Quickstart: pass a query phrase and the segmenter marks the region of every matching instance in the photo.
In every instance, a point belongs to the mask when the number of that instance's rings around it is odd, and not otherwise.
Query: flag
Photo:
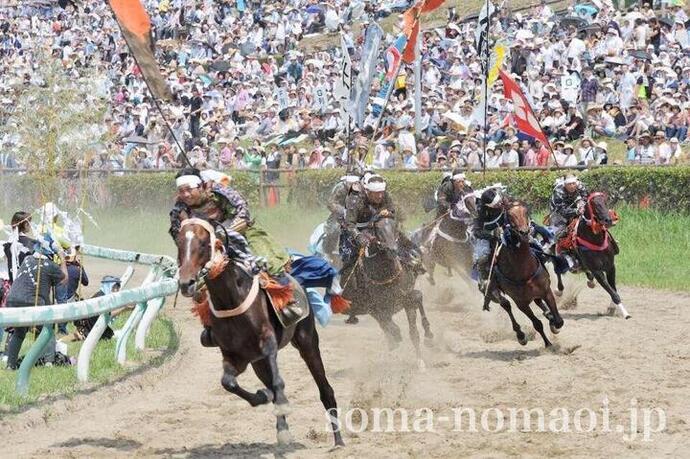
[[[419,32],[419,18],[421,14],[430,12],[441,6],[444,2],[444,0],[421,0],[414,6],[405,11],[403,15],[403,32],[408,38],[407,44],[403,53],[403,61],[409,64],[415,61],[415,48],[417,39]]]
[[[504,96],[513,103],[514,119],[517,129],[525,134],[540,140],[543,144],[548,145],[548,141],[525,96],[515,81],[507,74],[499,69],[499,74],[504,86]]]
[[[488,0],[483,6],[478,16],[478,24],[475,33],[475,44],[478,55],[480,59],[488,53],[489,39],[490,19],[495,11],[495,6]],[[485,64],[486,68],[488,68],[488,64]]]
[[[360,68],[354,88],[353,101],[354,99],[354,116],[356,125],[361,129],[364,123],[366,107],[371,90],[371,86],[376,68],[376,63],[379,52],[380,43],[383,36],[383,31],[378,24],[372,23],[366,29],[364,42],[361,55]]]
[[[407,41],[405,34],[400,34],[395,41],[386,51],[384,55],[384,62],[386,73],[382,84],[378,94],[374,99],[372,105],[372,114],[378,119],[382,114],[384,106],[393,88],[394,82],[402,61],[402,52]]]
[[[341,35],[341,49],[343,56],[343,61],[341,65],[341,77],[334,83],[333,94],[335,98],[340,104],[340,112],[342,121],[345,126],[349,126],[350,120],[350,114],[352,110],[352,106],[351,102],[352,96],[352,64],[348,49],[343,35]]]
[[[109,0],[109,2],[126,42],[140,69],[151,91],[156,98],[168,101],[172,100],[172,96],[154,56],[154,48],[152,39],[150,18],[139,0]]]
[[[499,74],[499,70],[502,66],[504,62],[507,53],[507,49],[505,45],[501,44],[496,44],[494,48],[491,56],[490,69],[488,73],[488,84],[490,88],[497,79]]]

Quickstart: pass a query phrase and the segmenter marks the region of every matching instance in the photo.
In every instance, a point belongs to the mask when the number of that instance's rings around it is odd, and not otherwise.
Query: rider
[[[491,296],[487,289],[493,252],[493,247],[498,240],[503,212],[503,206],[504,187],[500,184],[495,184],[477,192],[478,196],[477,203],[477,215],[474,220],[472,229],[473,241],[473,262],[478,275],[478,285],[481,292],[485,295],[483,309],[488,310],[489,300]]]
[[[345,219],[347,200],[355,198],[361,191],[361,172],[359,168],[355,168],[341,179],[333,188],[327,206],[330,212],[330,214],[326,222],[324,244],[324,253],[327,255],[334,253],[337,248],[341,230],[345,225]]]
[[[170,213],[171,224],[169,232],[175,241],[180,230],[182,219],[195,217],[219,223],[214,229],[219,240],[224,241],[238,233],[244,237],[253,255],[265,261],[265,271],[284,286],[288,281],[284,271],[289,259],[288,253],[279,245],[258,225],[251,219],[247,202],[235,189],[216,183],[207,184],[202,181],[199,170],[194,168],[184,168],[176,175],[177,199]],[[202,344],[206,346],[214,345],[208,328],[202,332]],[[233,247],[239,251],[242,247]]]
[[[386,189],[387,185],[384,178],[377,174],[367,174],[363,182],[364,193],[348,201],[346,212],[346,228],[351,238],[359,249],[366,247],[372,242],[373,235],[359,230],[358,225],[369,222],[375,216],[395,216],[396,212],[394,204]],[[398,227],[398,240],[400,244],[402,261],[407,264],[419,274],[424,271],[419,258],[418,249]],[[356,252],[343,261],[343,271],[357,261]]]
[[[578,179],[575,175],[569,174],[557,180],[550,201],[550,224],[555,230],[555,243],[567,235],[567,229],[570,223],[576,218],[583,214],[588,193],[585,187]],[[566,254],[565,257],[571,268],[575,265],[574,259]]]
[[[437,200],[437,218],[446,214],[466,195],[473,192],[470,182],[466,179],[465,175],[461,169],[455,168],[450,175],[444,176],[436,192]]]

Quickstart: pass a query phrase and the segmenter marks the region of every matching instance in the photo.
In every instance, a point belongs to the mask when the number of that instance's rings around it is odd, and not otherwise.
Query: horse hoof
[[[551,324],[550,323],[550,328],[552,333],[554,334],[558,334],[560,333],[560,329],[555,327],[555,325]]]
[[[274,413],[276,417],[285,416],[287,416],[291,411],[289,403],[281,403],[283,404],[278,404],[274,405]]]
[[[267,404],[273,402],[274,398],[274,395],[272,391],[266,388],[257,391],[257,396],[260,400],[259,405]]]
[[[554,291],[555,296],[560,297],[563,295],[563,290],[558,290]]]
[[[289,430],[285,429],[287,430],[278,431],[277,436],[277,441],[279,445],[284,446],[290,445],[294,440]]]
[[[525,346],[528,342],[528,341],[527,337],[521,337],[523,338],[518,338],[518,341],[520,345]]]
[[[590,280],[587,281],[587,285],[590,289],[594,289],[596,285],[596,283],[594,281]]]
[[[627,320],[631,318],[631,316],[626,309],[622,303],[617,304],[617,308],[621,314],[622,317]]]

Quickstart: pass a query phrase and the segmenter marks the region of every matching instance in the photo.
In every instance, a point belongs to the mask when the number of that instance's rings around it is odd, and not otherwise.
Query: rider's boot
[[[200,340],[202,347],[218,347],[217,343],[213,337],[211,327],[204,327],[204,329],[201,333]]]

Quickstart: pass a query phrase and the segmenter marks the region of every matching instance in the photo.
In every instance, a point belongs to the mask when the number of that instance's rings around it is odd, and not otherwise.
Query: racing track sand
[[[323,413],[314,384],[297,353],[291,348],[281,353],[279,360],[293,410],[288,419],[296,442],[292,447],[280,450],[275,447],[274,419],[270,405],[255,409],[220,388],[221,367],[217,349],[203,349],[198,343],[199,326],[184,305],[166,310],[178,323],[182,334],[180,352],[162,367],[127,379],[110,389],[39,407],[0,421],[0,446],[12,457],[127,457],[135,456],[196,457],[319,457],[331,454],[335,457],[363,457],[554,456],[617,456],[684,455],[690,432],[690,398],[686,386],[690,373],[690,345],[686,335],[690,325],[689,295],[623,287],[622,295],[634,319],[626,321],[601,315],[609,301],[601,289],[581,291],[578,308],[564,312],[565,327],[555,340],[557,351],[545,351],[540,338],[532,337],[525,348],[517,344],[504,312],[495,306],[490,313],[482,313],[477,294],[465,292],[450,303],[437,304],[433,301],[450,296],[439,289],[427,297],[427,307],[437,337],[434,351],[427,350],[428,366],[426,373],[418,373],[407,339],[400,351],[390,354],[376,325],[367,317],[356,326],[345,325],[341,317],[320,333],[326,366],[342,410],[358,406],[366,412],[374,407],[429,408],[436,412],[435,433],[385,433],[369,431],[345,434],[346,448],[330,453],[332,439],[326,432]],[[473,407],[478,413],[489,408],[527,407],[545,410],[591,408],[599,413],[604,395],[610,400],[611,424],[628,423],[630,399],[637,398],[639,407],[660,407],[667,411],[667,431],[653,436],[651,442],[626,442],[620,433],[453,432],[451,407]],[[245,387],[258,388],[258,380],[248,372],[239,379]],[[406,337],[404,313],[396,317]],[[518,320],[525,325],[527,320],[517,313]]]

